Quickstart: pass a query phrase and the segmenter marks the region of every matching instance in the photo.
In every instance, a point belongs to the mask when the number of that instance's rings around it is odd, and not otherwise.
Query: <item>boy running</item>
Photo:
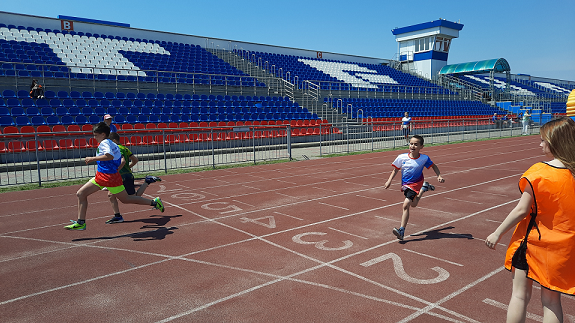
[[[122,157],[119,171],[126,191],[128,195],[142,196],[149,184],[153,183],[157,181],[161,181],[161,178],[153,176],[146,176],[143,183],[139,187],[138,191],[135,190],[134,177],[131,170],[139,161],[137,157],[126,147],[120,144],[120,138],[119,134],[115,132],[110,132],[109,139],[111,140],[119,147]],[[117,198],[109,191],[108,196],[113,210],[115,214],[112,218],[105,222],[109,224],[116,223],[120,223],[124,221],[119,209]]]
[[[93,136],[99,144],[95,157],[85,157],[86,164],[96,161],[98,165],[97,169],[96,176],[81,187],[76,194],[78,198],[78,221],[70,220],[74,223],[64,227],[69,230],[85,230],[86,226],[85,220],[88,203],[88,196],[104,188],[105,188],[123,203],[128,204],[133,204],[150,205],[163,212],[164,208],[159,196],[151,200],[138,196],[128,195],[122,183],[122,179],[118,171],[121,161],[121,154],[117,145],[108,138],[110,132],[110,128],[105,122],[101,122],[93,127]]]
[[[394,168],[387,181],[384,186],[385,189],[389,188],[393,179],[400,169],[402,174],[402,182],[401,191],[404,191],[405,199],[403,205],[403,210],[400,229],[394,228],[392,232],[399,240],[403,240],[406,228],[409,218],[409,211],[410,207],[416,207],[424,192],[428,190],[435,190],[435,187],[424,181],[423,170],[424,167],[428,168],[432,167],[437,176],[438,182],[443,183],[444,181],[437,166],[431,160],[428,156],[420,153],[424,145],[424,138],[418,135],[413,135],[409,142],[409,153],[404,153],[399,155],[392,164]]]

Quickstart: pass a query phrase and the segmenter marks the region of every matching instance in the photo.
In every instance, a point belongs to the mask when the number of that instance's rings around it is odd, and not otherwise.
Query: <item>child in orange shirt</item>
[[[541,298],[544,315],[543,322],[563,322],[563,317],[560,293],[575,295],[575,219],[575,137],[575,121],[569,118],[561,118],[550,121],[541,127],[541,146],[544,154],[553,160],[533,165],[524,173],[519,182],[519,187],[522,194],[519,202],[502,223],[484,242],[493,250],[501,238],[511,227],[516,226],[506,254],[505,268],[513,272],[513,290],[507,313],[507,322],[524,322],[526,318],[526,308],[531,297],[533,280],[541,285]]]

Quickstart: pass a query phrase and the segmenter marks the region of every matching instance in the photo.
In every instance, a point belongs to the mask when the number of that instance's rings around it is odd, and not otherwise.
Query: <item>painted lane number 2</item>
[[[449,272],[444,269],[440,267],[434,267],[430,269],[438,273],[437,277],[430,279],[420,279],[414,278],[408,275],[405,271],[400,256],[394,253],[389,253],[370,260],[360,264],[365,267],[368,267],[384,261],[388,259],[391,259],[393,263],[395,272],[397,276],[406,281],[411,283],[418,284],[435,284],[447,280],[450,276]]]

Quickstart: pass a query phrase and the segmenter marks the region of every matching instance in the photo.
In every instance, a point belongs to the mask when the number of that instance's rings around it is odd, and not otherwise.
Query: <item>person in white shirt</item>
[[[410,128],[411,116],[410,118],[408,112],[406,112],[405,111],[404,116],[401,121],[402,121],[402,126],[401,124],[402,131],[406,141],[406,145],[409,145],[409,136]]]

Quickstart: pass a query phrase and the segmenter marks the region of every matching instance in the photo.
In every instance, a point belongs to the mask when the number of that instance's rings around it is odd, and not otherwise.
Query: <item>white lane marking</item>
[[[373,199],[379,201],[386,201],[385,199],[381,199],[373,197],[366,196],[362,195],[356,194],[357,197],[367,198],[369,199]]]
[[[321,202],[318,202],[318,204],[321,204],[327,206],[338,208],[346,210],[350,211],[349,210],[348,208],[347,208],[333,205]]]
[[[334,231],[335,231],[346,234],[356,237],[363,239],[368,240],[368,238],[362,236],[356,235],[345,231],[339,230],[331,227],[327,227],[330,229]]]
[[[498,221],[489,219],[485,219],[486,221],[491,222],[498,223],[502,223],[502,221]]]
[[[445,197],[445,199],[446,199],[462,202],[469,203],[482,204],[484,203],[479,202],[469,201],[460,199]]]
[[[463,267],[464,265],[450,261],[444,259],[429,255],[421,253],[408,249],[404,249],[402,250],[406,251],[423,256],[433,259],[441,261],[458,266],[459,266]]]
[[[384,261],[388,259],[392,260],[395,272],[398,277],[410,283],[423,285],[424,284],[436,284],[444,281],[448,279],[450,275],[446,270],[440,267],[429,268],[439,274],[436,277],[431,279],[419,279],[409,276],[405,271],[403,266],[401,257],[394,253],[387,253],[387,254],[380,256],[360,264],[361,266],[368,267]]]
[[[450,294],[433,304],[429,305],[422,309],[410,315],[402,320],[398,321],[398,323],[405,323],[410,321],[432,310],[441,304],[468,290],[473,287],[482,282],[486,280],[505,269],[505,267],[501,267],[487,274],[473,282]]]
[[[487,298],[482,301],[484,303],[504,310],[507,311],[508,307],[508,305],[502,303],[488,298]],[[538,322],[543,322],[543,317],[529,312],[527,312],[526,315],[527,318],[534,320]]]
[[[232,201],[242,204],[252,207],[256,207],[255,206],[247,203],[236,200],[232,200]]]
[[[293,216],[278,212],[274,212],[272,213],[278,214],[292,218],[302,221],[303,221],[303,219]]]

